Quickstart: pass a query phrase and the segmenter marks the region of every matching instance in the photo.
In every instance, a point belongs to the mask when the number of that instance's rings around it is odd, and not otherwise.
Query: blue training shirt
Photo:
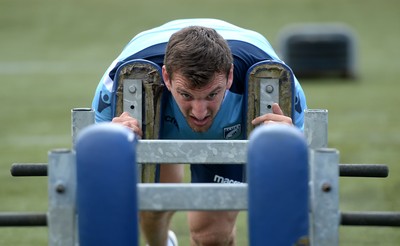
[[[160,138],[165,139],[245,139],[244,126],[244,117],[244,88],[246,76],[249,68],[255,63],[266,60],[274,60],[281,61],[265,37],[256,32],[238,27],[224,21],[213,19],[183,19],[169,22],[158,27],[139,33],[127,44],[120,55],[112,63],[103,76],[96,90],[92,105],[96,116],[96,122],[111,121],[113,117],[111,109],[112,105],[111,100],[113,92],[114,76],[118,67],[127,61],[134,59],[146,59],[162,66],[167,42],[173,33],[187,26],[205,26],[215,29],[220,35],[226,39],[231,50],[234,60],[234,78],[232,86],[226,93],[220,109],[215,118],[212,125],[208,131],[200,133],[191,130],[172,96],[168,91],[162,106],[162,119]],[[299,83],[295,77],[295,112],[293,122],[298,128],[303,129],[304,119],[303,110],[307,108],[304,93]]]

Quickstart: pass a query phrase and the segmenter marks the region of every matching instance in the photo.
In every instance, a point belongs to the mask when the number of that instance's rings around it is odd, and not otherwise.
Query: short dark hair
[[[173,76],[174,72],[179,72],[192,83],[191,85],[194,89],[208,84],[212,80],[216,73],[224,73],[228,75],[233,61],[232,54],[228,44],[224,38],[213,29],[200,26],[191,26],[182,29],[171,36],[167,45],[166,52],[164,59],[164,64],[171,79]]]

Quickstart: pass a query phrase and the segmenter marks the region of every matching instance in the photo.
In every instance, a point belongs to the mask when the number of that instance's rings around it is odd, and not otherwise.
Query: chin
[[[211,127],[209,126],[198,127],[196,126],[190,125],[191,129],[195,132],[201,133],[204,132],[209,131],[207,130]]]

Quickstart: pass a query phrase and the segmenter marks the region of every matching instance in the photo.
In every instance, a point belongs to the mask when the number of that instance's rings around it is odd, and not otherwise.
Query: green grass
[[[0,96],[1,100],[0,129],[0,211],[47,211],[47,182],[45,178],[20,178],[10,177],[9,169],[13,162],[47,162],[47,152],[53,148],[71,147],[70,110],[75,107],[89,107],[96,86],[105,69],[134,34],[176,18],[199,17],[211,17],[223,19],[244,27],[253,29],[267,36],[275,48],[279,48],[278,37],[279,31],[288,24],[303,22],[345,22],[357,33],[359,79],[355,81],[344,81],[332,79],[316,80],[301,80],[310,108],[323,108],[329,110],[329,146],[340,150],[340,163],[387,163],[391,173],[387,179],[340,178],[340,207],[342,211],[359,210],[400,210],[400,165],[400,126],[399,104],[400,50],[397,46],[400,42],[400,3],[394,0],[374,1],[339,0],[335,1],[300,0],[296,1],[282,0],[257,1],[253,0],[189,1],[162,1],[158,0],[140,1],[105,0],[59,1],[43,0],[21,1],[1,0],[0,5]],[[340,227],[340,245],[398,245],[400,241],[400,232],[398,228],[358,227]],[[47,228],[0,228],[0,245],[47,245]],[[188,245],[188,232],[185,212],[178,212],[172,226],[178,235],[181,245]],[[246,213],[241,213],[238,223],[238,245],[247,245]]]

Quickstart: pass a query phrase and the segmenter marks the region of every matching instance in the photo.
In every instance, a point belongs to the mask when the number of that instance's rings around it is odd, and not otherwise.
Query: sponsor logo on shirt
[[[215,174],[214,179],[213,181],[217,183],[226,183],[239,184],[243,182],[236,181],[232,179],[230,179],[217,175],[216,176]]]
[[[99,99],[97,109],[98,112],[100,113],[106,108],[110,106],[111,106],[110,99],[109,95],[105,94],[103,96],[103,91],[100,91]]]
[[[224,133],[224,138],[227,139],[234,139],[241,135],[241,124],[237,124],[229,127],[226,127],[223,129]]]
[[[299,95],[298,94],[295,98],[295,107],[294,107],[296,111],[300,114],[301,114],[303,110],[302,109],[302,108]]]

